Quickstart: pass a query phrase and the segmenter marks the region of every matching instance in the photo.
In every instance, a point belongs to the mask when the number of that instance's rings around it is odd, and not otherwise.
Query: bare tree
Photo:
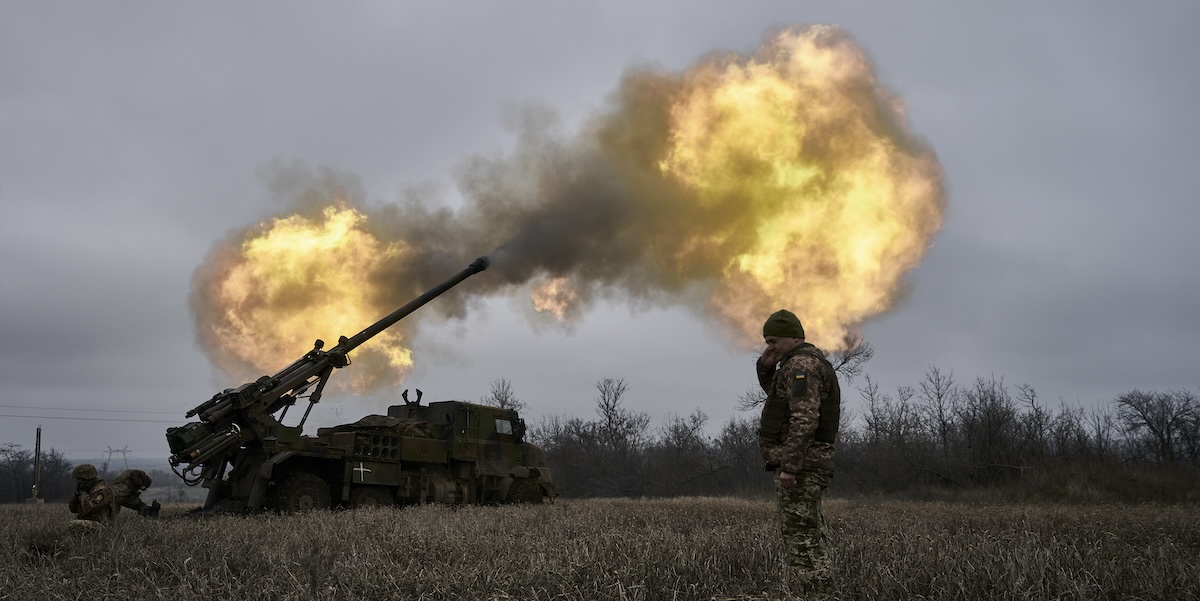
[[[1183,450],[1190,462],[1200,464],[1200,402],[1192,392],[1184,391],[1177,394],[1183,395],[1183,399],[1192,409],[1190,418],[1185,420],[1181,433],[1181,440],[1183,444]]]
[[[597,413],[601,418],[599,426],[603,440],[613,449],[623,453],[640,450],[644,445],[649,424],[649,415],[643,412],[633,412],[622,407],[622,397],[628,390],[628,386],[623,379],[603,378],[595,384],[599,394],[597,398]]]
[[[1020,415],[1019,421],[1024,434],[1022,442],[1023,451],[1028,455],[1040,460],[1044,458],[1048,449],[1047,435],[1054,417],[1038,403],[1036,390],[1029,384],[1018,385],[1018,399],[1027,406],[1028,410]]]
[[[1194,422],[1198,409],[1195,396],[1188,392],[1173,391],[1162,393],[1148,393],[1134,390],[1117,397],[1118,416],[1136,451],[1149,456],[1155,460],[1164,463],[1173,463],[1180,459],[1186,437],[1185,433]]]
[[[29,495],[33,482],[33,451],[24,449],[14,443],[4,443],[0,448],[0,488],[4,491],[0,501],[13,502],[21,501]]]
[[[1053,456],[1060,458],[1071,458],[1085,456],[1089,451],[1091,444],[1085,424],[1085,415],[1082,407],[1070,407],[1060,400],[1061,406],[1059,414],[1052,419],[1049,432],[1050,452]]]
[[[669,415],[667,424],[658,430],[657,442],[653,443],[648,465],[649,483],[653,492],[674,494],[700,494],[704,492],[707,481],[728,466],[722,463],[713,443],[704,430],[709,417],[698,408],[689,416]]]
[[[566,490],[577,496],[588,497],[603,493],[595,481],[596,472],[605,452],[600,442],[595,423],[577,417],[571,418],[554,416],[545,418],[531,429],[529,437],[547,452],[548,460],[555,471],[555,481]]]
[[[925,377],[919,384],[919,398],[921,402],[921,410],[927,423],[931,426],[942,456],[943,468],[949,467],[951,457],[950,449],[954,430],[954,417],[959,405],[959,392],[952,373],[943,374],[936,366],[930,366],[926,372]]]
[[[1016,406],[1003,381],[994,377],[987,379],[977,377],[974,386],[963,391],[963,399],[958,415],[970,457],[974,464],[977,483],[992,483],[1000,481],[1013,474],[1019,475],[1024,467],[1016,462],[1012,435],[1018,414]]]
[[[860,335],[855,334],[851,339],[847,350],[827,355],[836,373],[840,374],[846,382],[850,382],[861,373],[865,365],[874,356],[874,351],[870,344]]]
[[[868,375],[865,379],[865,385],[858,389],[866,405],[862,415],[865,427],[861,435],[861,441],[865,452],[863,465],[884,488],[896,490],[909,486],[924,478],[923,471],[927,471],[923,457],[928,454],[928,440],[923,429],[919,407],[912,401],[915,391],[912,387],[899,386],[895,397],[882,393],[877,383]]]
[[[623,395],[628,391],[628,386],[623,379],[604,378],[594,383],[600,395],[596,400],[598,405],[597,412],[606,422],[612,421],[612,416],[618,414]]]
[[[1089,438],[1091,442],[1093,452],[1100,457],[1108,457],[1114,453],[1116,444],[1115,435],[1116,425],[1114,417],[1110,411],[1093,408],[1087,418],[1088,429],[1090,433]]]
[[[752,386],[740,395],[735,403],[735,408],[739,411],[743,411],[752,410],[762,405],[766,399],[766,394],[760,386]]]
[[[703,430],[708,421],[708,416],[697,408],[689,417],[685,418],[675,415],[668,415],[668,424],[660,429],[659,436],[661,445],[679,454],[688,453],[694,456],[707,445],[708,441]]]
[[[491,382],[491,389],[489,395],[481,398],[481,403],[487,405],[498,407],[504,409],[511,409],[519,412],[524,410],[527,405],[524,401],[519,400],[514,393],[510,381],[504,377]]]

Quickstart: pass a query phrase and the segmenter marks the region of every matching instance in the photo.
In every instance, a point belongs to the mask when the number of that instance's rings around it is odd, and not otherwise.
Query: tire
[[[544,500],[544,496],[540,486],[537,480],[529,478],[515,478],[510,486],[506,500],[509,503],[543,504]]]
[[[308,472],[296,472],[287,476],[277,489],[275,508],[283,513],[294,513],[313,510],[323,510],[331,507],[331,492],[328,484],[323,478]]]
[[[393,505],[394,501],[388,489],[384,487],[374,486],[352,486],[350,494],[351,504],[352,508],[388,506]]]

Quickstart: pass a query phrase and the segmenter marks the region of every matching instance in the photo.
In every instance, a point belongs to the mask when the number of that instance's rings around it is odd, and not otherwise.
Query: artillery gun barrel
[[[337,350],[347,353],[419,308],[469,277],[486,269],[490,264],[488,257],[484,256],[476,259],[466,268],[446,281],[421,295],[350,338],[340,341]]]

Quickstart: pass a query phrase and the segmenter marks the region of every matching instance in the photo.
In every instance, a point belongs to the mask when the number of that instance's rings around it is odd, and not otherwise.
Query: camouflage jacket
[[[809,471],[832,475],[834,452],[840,409],[840,388],[836,374],[831,365],[814,345],[803,342],[783,357],[778,366],[757,364],[759,383],[767,395],[763,408],[759,431],[760,448],[764,461],[764,467],[769,470],[779,469],[794,474]]]
[[[149,485],[150,479],[145,473],[139,470],[125,470],[114,479],[111,485],[115,507],[118,512],[122,506],[140,511],[148,505],[140,497],[141,487]]]
[[[69,508],[71,512],[76,514],[77,519],[105,522],[111,521],[114,516],[116,506],[113,493],[109,486],[102,480],[97,479],[80,483],[69,502]]]

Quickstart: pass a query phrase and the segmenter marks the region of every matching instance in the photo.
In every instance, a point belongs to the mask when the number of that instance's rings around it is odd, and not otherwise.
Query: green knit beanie
[[[792,312],[785,310],[780,310],[770,316],[765,323],[763,327],[763,336],[785,337],[792,338],[804,338],[805,336],[803,328],[798,318]]]

